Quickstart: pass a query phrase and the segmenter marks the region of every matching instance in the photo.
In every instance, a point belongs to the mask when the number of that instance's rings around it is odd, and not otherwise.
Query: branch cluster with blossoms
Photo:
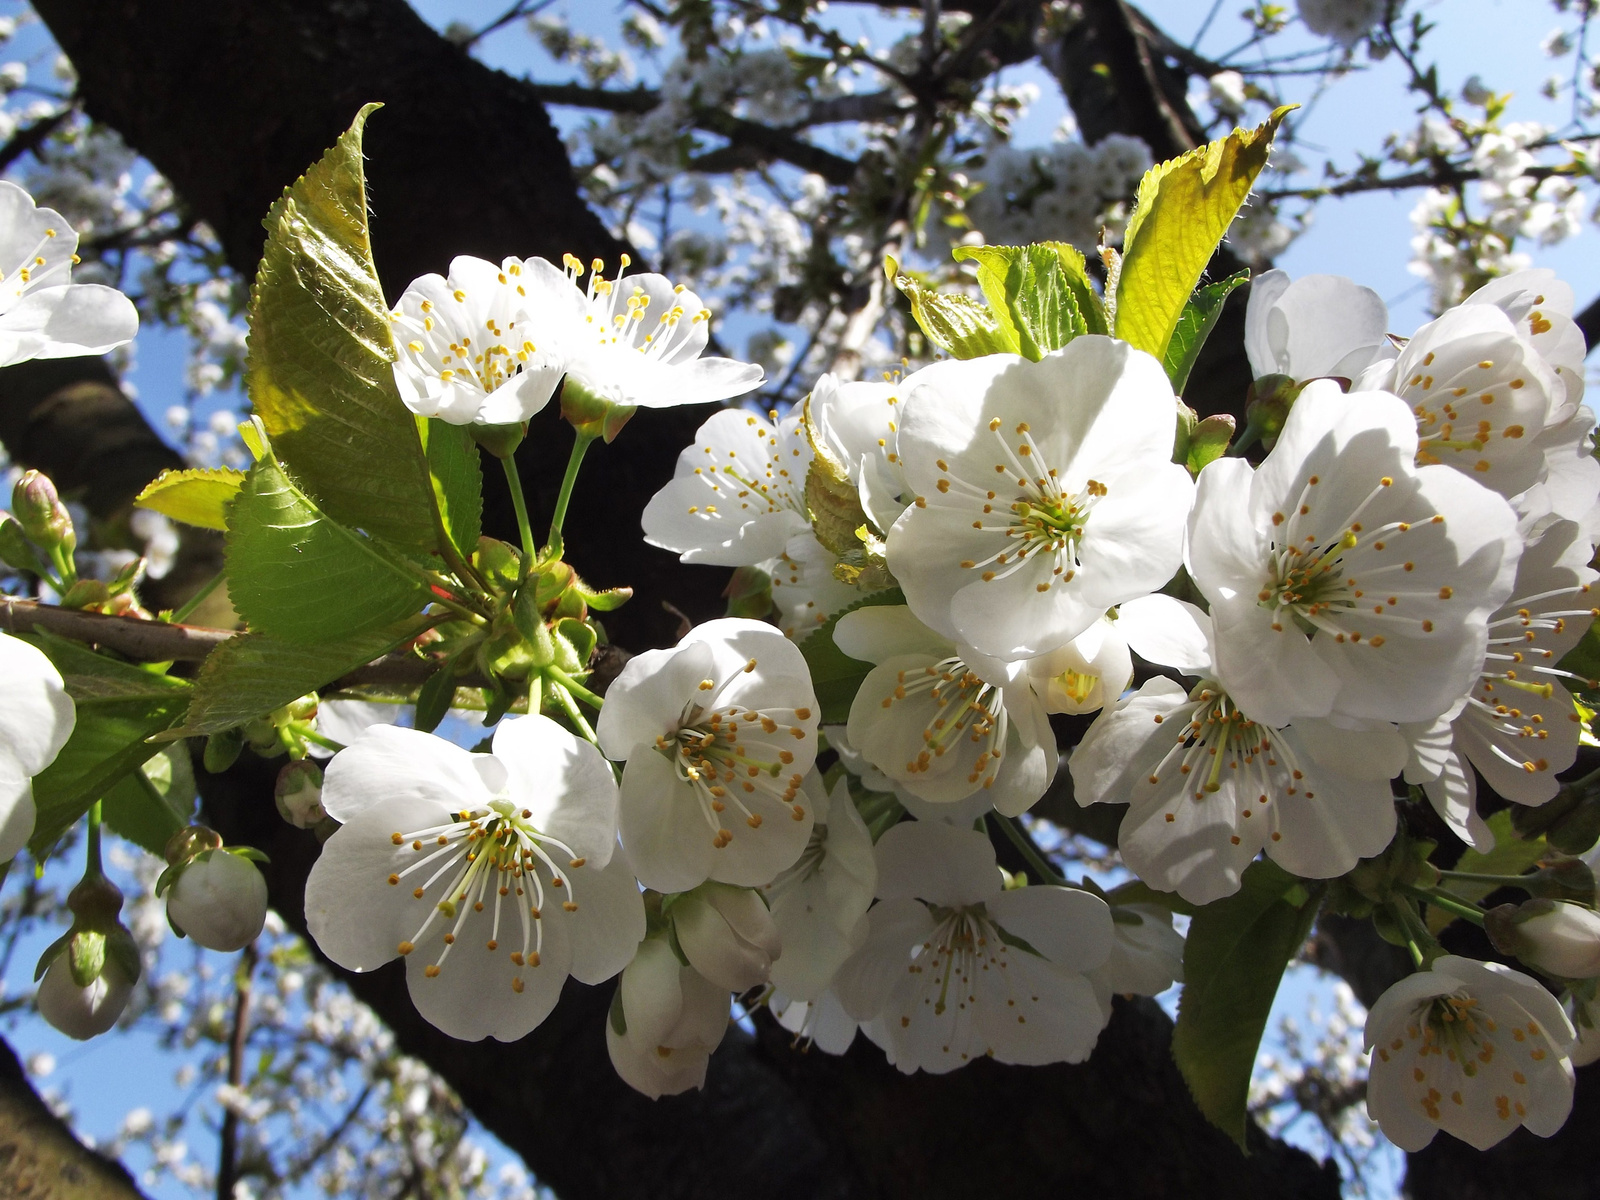
[[[1262,170],[1285,111],[1143,173],[1121,248],[1099,247],[1100,278],[1070,242],[959,248],[979,291],[935,291],[885,265],[938,360],[870,383],[823,375],[788,414],[720,408],[641,515],[646,541],[734,575],[729,614],[631,656],[609,645],[602,618],[632,592],[589,585],[570,566],[563,530],[576,478],[593,447],[622,436],[638,409],[727,401],[761,386],[761,367],[710,355],[709,312],[686,285],[573,260],[459,258],[385,306],[366,234],[361,139],[372,105],[267,215],[267,246],[250,301],[251,466],[163,473],[139,504],[227,537],[226,584],[247,633],[185,629],[186,610],[150,618],[72,575],[72,524],[45,480],[27,481],[0,551],[62,595],[59,609],[27,607],[28,635],[0,639],[19,684],[0,712],[9,755],[3,846],[42,859],[83,818],[86,873],[67,899],[73,925],[39,960],[39,1011],[77,1038],[108,1030],[133,995],[142,961],[99,853],[103,823],[166,857],[154,890],[174,931],[211,950],[239,950],[261,934],[269,900],[257,853],[190,822],[188,738],[217,773],[246,745],[290,756],[276,794],[282,816],[323,840],[303,896],[307,930],[327,959],[359,973],[401,957],[417,1013],[456,1039],[520,1040],[550,1016],[567,981],[616,982],[605,1035],[619,1077],[654,1097],[702,1086],[736,999],[832,1054],[864,1033],[901,1072],[947,1073],[982,1057],[1020,1066],[1084,1060],[1123,995],[1154,995],[1187,977],[1173,1049],[1205,1115],[1242,1140],[1250,1069],[1278,980],[1322,912],[1370,919],[1416,966],[1368,1014],[1368,1113],[1399,1146],[1419,1149],[1441,1128],[1484,1148],[1521,1126],[1548,1137],[1568,1116],[1575,1063],[1591,1055],[1600,930],[1589,866],[1600,797],[1592,777],[1562,784],[1586,733],[1600,485],[1570,292],[1550,271],[1506,275],[1404,338],[1375,294],[1344,277],[1259,275],[1246,310],[1245,347],[1255,376],[1243,431],[1181,400],[1236,277],[1205,283],[1204,272]],[[1113,889],[1064,878],[1019,822],[1061,776],[1080,806],[1124,805],[1116,849],[1134,878]],[[66,283],[66,261],[0,316],[34,338],[18,354],[88,353],[132,334],[116,292]],[[574,443],[547,535],[536,540],[512,453],[554,400]],[[482,533],[483,456],[498,460],[519,523],[516,545]],[[1509,965],[1450,952],[1440,937],[1456,919],[1480,925]],[[42,228],[38,267],[67,229],[13,188],[13,224]],[[473,709],[492,732],[470,750],[434,732],[450,713]],[[1517,873],[1478,870],[1499,841],[1523,844]],[[338,698],[409,705],[409,729]],[[1064,745],[1055,716],[1092,715],[1085,733]],[[351,683],[380,658],[386,692]],[[1533,899],[1485,908],[1500,885]]]

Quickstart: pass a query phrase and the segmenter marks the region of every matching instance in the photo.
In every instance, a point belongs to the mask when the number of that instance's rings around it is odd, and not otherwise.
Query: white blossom
[[[1387,335],[1388,309],[1377,293],[1340,275],[1313,274],[1293,280],[1282,270],[1269,270],[1252,279],[1246,315],[1245,347],[1256,378],[1277,373],[1302,381],[1323,377],[1355,378],[1373,363],[1394,354]]]
[[[1184,937],[1173,928],[1172,912],[1153,904],[1114,905],[1111,909],[1114,935],[1110,952],[1105,962],[1087,973],[1106,1021],[1111,1017],[1113,995],[1156,996],[1183,980]]]
[[[1519,551],[1514,514],[1504,500],[1450,467],[1414,465],[1418,442],[1415,417],[1396,396],[1372,392],[1343,393],[1333,381],[1314,381],[1300,393],[1273,450],[1256,470],[1240,458],[1221,457],[1201,471],[1186,553],[1190,574],[1210,604],[1215,627],[1217,680],[1254,720],[1277,727],[1297,718],[1330,716],[1377,721],[1425,721],[1445,711],[1466,691],[1484,658],[1488,616],[1509,597]]]
[[[674,649],[648,651],[631,658],[609,690],[596,732],[607,756],[626,763],[622,780],[620,832],[642,883],[663,893],[685,891],[708,879],[744,886],[765,885],[800,856],[810,837],[814,815],[802,801],[800,788],[816,757],[818,708],[807,665],[796,647],[770,625],[743,619],[722,619],[695,627]]]
[[[56,358],[100,354],[131,341],[138,330],[138,315],[131,301],[116,289],[96,283],[73,284],[70,277],[79,236],[57,210],[37,207],[28,192],[11,182],[0,180],[0,367],[38,358]]]
[[[1412,1153],[1425,1147],[1441,1128],[1480,1150],[1488,1150],[1520,1126],[1544,1138],[1560,1129],[1571,1110],[1574,1078],[1569,1055],[1576,1036],[1572,1025],[1553,996],[1534,980],[1502,965],[1447,955],[1389,988],[1369,1011],[1364,1040],[1373,1054],[1367,1088],[1367,1110],[1394,1144]]]
[[[609,767],[595,750],[543,716],[504,719],[495,731],[492,754],[473,754],[431,734],[378,725],[332,760],[325,775],[323,807],[344,826],[328,840],[306,883],[307,927],[324,953],[350,970],[372,970],[398,955],[406,957],[408,985],[418,1012],[454,1038],[516,1040],[538,1025],[554,1006],[568,974],[590,985],[611,977],[627,963],[644,932],[644,908],[625,855],[616,851],[617,790]]]
[[[887,559],[914,614],[939,633],[1010,661],[1049,652],[1082,633],[1111,606],[1162,586],[1176,569],[1193,488],[1188,472],[1171,461],[1176,402],[1164,371],[1154,358],[1108,337],[1085,335],[1034,363],[1010,354],[938,363],[918,373],[919,384],[908,394],[898,440],[899,463],[916,498],[888,534]]]
[[[1597,573],[1587,565],[1592,548],[1575,523],[1560,520],[1544,526],[1524,547],[1511,597],[1490,617],[1486,655],[1468,696],[1440,718],[1404,728],[1412,748],[1405,775],[1408,782],[1420,783],[1435,809],[1460,837],[1486,852],[1495,841],[1476,810],[1476,769],[1501,797],[1521,804],[1540,805],[1555,797],[1559,787],[1556,776],[1574,763],[1583,726],[1556,665],[1582,638],[1595,617],[1592,588]]]
[[[1007,1063],[1030,1065],[1086,1059],[1098,1036],[1102,1016],[1086,973],[1106,962],[1113,938],[1109,909],[1101,899],[1079,890],[1043,885],[1004,890],[992,847],[984,834],[935,822],[912,821],[885,832],[876,849],[879,903],[868,913],[868,938],[841,970],[834,987],[847,1014],[864,1023],[899,1071],[945,1073],[985,1055]]]
[[[39,1013],[56,1029],[77,1040],[88,1040],[110,1030],[126,1007],[133,990],[134,980],[129,979],[116,957],[108,954],[99,974],[87,987],[80,987],[72,976],[71,953],[68,949],[57,955],[41,980],[35,1000]]]
[[[1348,49],[1360,41],[1383,16],[1386,0],[1297,0],[1297,7],[1301,20],[1312,33],[1325,37]]]
[[[877,588],[861,588],[837,579],[833,569],[838,558],[822,545],[808,529],[792,536],[780,555],[761,564],[771,578],[773,603],[779,615],[781,628],[785,635],[799,644],[833,615],[852,605]]]
[[[867,606],[845,614],[834,628],[835,643],[846,655],[877,664],[860,685],[851,706],[847,729],[851,747],[901,788],[932,804],[953,804],[970,799],[1008,815],[1021,814],[1041,797],[1056,773],[1056,744],[1044,708],[1020,665],[1000,663],[962,647],[925,626],[904,606]]]
[[[0,670],[7,682],[0,694],[0,862],[11,860],[24,848],[33,831],[36,813],[31,779],[54,761],[74,729],[76,717],[73,701],[67,696],[61,675],[42,652],[20,639],[0,634]]]
[[[858,948],[866,932],[865,914],[873,899],[877,881],[872,839],[852,799],[847,779],[842,776],[830,791],[815,774],[805,784],[816,817],[811,839],[799,860],[764,888],[784,951],[770,973],[775,989],[792,999],[809,1002],[822,996],[842,963]]]
[[[511,424],[526,420],[546,405],[561,378],[564,362],[549,330],[561,329],[572,314],[558,312],[565,277],[542,259],[507,258],[499,265],[467,255],[452,259],[448,279],[432,273],[412,282],[391,314],[397,357],[392,371],[403,402],[415,413],[457,424]]]
[[[1154,888],[1176,892],[1191,903],[1203,904],[1237,891],[1243,871],[1261,850],[1292,873],[1306,878],[1332,878],[1352,869],[1359,859],[1380,853],[1394,835],[1395,815],[1389,781],[1405,764],[1406,744],[1393,726],[1369,721],[1345,729],[1324,720],[1301,719],[1281,729],[1262,722],[1221,683],[1213,660],[1215,635],[1210,620],[1195,607],[1159,594],[1122,606],[1118,621],[1136,654],[1200,679],[1190,690],[1159,676],[1100,714],[1072,754],[1069,765],[1078,803],[1129,802],[1118,836],[1118,848],[1129,867]]]
[[[680,454],[673,480],[655,494],[642,512],[646,542],[678,553],[683,562],[730,566],[754,565],[781,554],[791,537],[811,530],[804,489],[813,454],[798,412],[774,424],[744,410],[730,409],[713,414],[698,430],[695,443]]]
[[[691,967],[724,990],[741,993],[766,982],[783,949],[778,928],[762,897],[756,890],[710,882],[674,899],[670,912],[678,941]]]

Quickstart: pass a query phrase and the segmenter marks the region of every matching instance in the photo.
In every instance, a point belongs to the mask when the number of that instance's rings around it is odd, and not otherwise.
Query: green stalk
[[[103,878],[103,870],[101,856],[102,800],[96,800],[91,806],[87,815],[87,835],[85,880]]]
[[[175,624],[181,624],[212,594],[225,577],[225,572],[219,572],[207,582],[178,609],[173,612],[171,620]]]
[[[555,683],[549,690],[569,719],[575,726],[580,734],[593,744],[598,745],[597,735],[583,716],[564,686]]]
[[[519,474],[513,459],[507,456],[500,459],[507,480],[518,525],[523,555],[521,567],[521,579],[527,577],[537,553]],[[567,493],[563,490],[563,500]]]
[[[601,710],[604,702],[602,697],[579,684],[558,668],[551,666],[544,671],[560,684],[570,694],[597,711]]]
[[[552,546],[561,546],[561,533],[571,496],[581,464],[588,448],[597,436],[578,431],[563,479],[552,519],[548,544]]]
[[[1424,889],[1407,886],[1404,890],[1407,894],[1481,926],[1485,923],[1483,910],[1477,906],[1468,904],[1453,896],[1438,889]]]
[[[995,821],[1033,869],[1037,871],[1044,882],[1060,886],[1070,886],[1065,879],[1046,863],[1018,823],[1017,818],[1008,818],[994,813]]]
[[[337,741],[308,728],[297,729],[299,736],[336,754],[347,748],[344,744]]]

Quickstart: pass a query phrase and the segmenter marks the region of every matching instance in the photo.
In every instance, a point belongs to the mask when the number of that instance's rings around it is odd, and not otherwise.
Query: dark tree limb
[[[84,1146],[65,1123],[55,1116],[37,1095],[10,1045],[0,1038],[0,1194],[12,1200],[145,1200],[144,1195],[122,1165]]]

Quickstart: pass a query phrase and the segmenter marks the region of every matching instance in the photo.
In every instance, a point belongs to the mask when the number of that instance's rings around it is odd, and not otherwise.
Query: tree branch
[[[118,1163],[84,1146],[65,1123],[55,1116],[33,1090],[11,1046],[0,1037],[0,1195],[21,1200],[147,1200],[127,1171]]]

